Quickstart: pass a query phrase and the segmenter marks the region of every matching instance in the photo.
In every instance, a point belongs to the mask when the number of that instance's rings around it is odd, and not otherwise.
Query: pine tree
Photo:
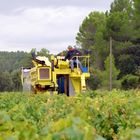
[[[105,71],[104,71],[101,73],[100,73],[102,77],[102,86],[107,88],[108,89],[109,89],[109,85],[110,71],[110,56],[108,56],[105,61]],[[116,67],[115,64],[115,60],[113,54],[112,56],[112,87],[114,88],[118,86],[117,77],[120,72]]]

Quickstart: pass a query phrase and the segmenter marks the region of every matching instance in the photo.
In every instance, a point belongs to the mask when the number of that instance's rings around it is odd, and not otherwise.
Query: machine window
[[[40,78],[41,79],[49,79],[50,77],[49,69],[47,68],[41,68],[40,70],[39,68]]]

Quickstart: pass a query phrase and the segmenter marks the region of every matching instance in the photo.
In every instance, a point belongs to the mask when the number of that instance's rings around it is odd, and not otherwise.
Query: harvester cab
[[[30,82],[31,91],[35,93],[45,92],[49,92],[52,94],[56,93],[61,94],[66,94],[67,96],[71,96],[82,92],[86,90],[86,79],[90,77],[89,68],[89,60],[90,56],[89,55],[81,56],[73,56],[81,62],[82,66],[82,71],[78,66],[78,64],[76,64],[73,71],[71,71],[70,64],[71,63],[67,60],[66,59],[65,61],[63,56],[59,56],[55,57],[52,55],[50,59],[50,61],[47,57],[43,56],[38,56],[32,55],[33,59],[32,62],[33,60],[34,67],[30,69],[28,69],[28,74],[24,71],[26,70],[27,72],[27,69],[22,69],[22,81],[23,87],[27,84],[27,80],[29,85]]]

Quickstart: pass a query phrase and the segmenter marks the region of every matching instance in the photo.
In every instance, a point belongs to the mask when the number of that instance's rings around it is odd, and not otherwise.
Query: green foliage
[[[80,118],[77,117],[73,118],[69,117],[66,119],[60,119],[56,122],[53,122],[47,127],[42,130],[46,129],[44,130],[46,131],[44,131],[43,130],[43,134],[46,135],[46,139],[58,140],[66,139],[67,140],[87,140],[85,139],[91,140],[95,140],[93,139],[97,140],[99,137],[96,133],[94,128],[91,126],[86,122]],[[102,140],[104,140],[103,137]],[[46,132],[45,134],[44,133],[44,132]]]
[[[72,97],[68,97],[60,95],[48,96],[48,94],[43,94],[37,95],[18,93],[4,93],[0,94],[0,140],[10,139],[19,140],[17,139],[25,140],[29,140],[31,139],[36,140],[40,139],[41,140],[76,140],[91,140],[130,139],[139,137],[139,133],[140,109],[139,111],[140,105],[139,99],[140,97],[140,91],[127,91],[113,90],[112,92],[104,91],[92,91]]]
[[[98,71],[98,75],[100,80],[101,80],[101,88],[104,88],[109,89],[109,85],[110,73],[110,56],[108,56],[105,61],[105,70],[103,71]],[[112,56],[112,82],[113,88],[118,88],[119,84],[119,81],[117,81],[117,77],[120,72],[116,67],[115,64],[114,56]]]
[[[134,73],[135,71],[135,65],[134,60],[132,55],[132,57],[129,55],[121,55],[119,58],[119,66],[121,69],[122,75],[126,74],[127,71],[127,74]]]
[[[116,60],[117,66],[120,70],[121,71],[119,75],[119,79],[120,78],[128,74],[136,74],[137,70],[138,71],[140,64],[140,46],[133,46],[129,47],[121,49],[117,52],[116,52],[115,56],[116,54]]]
[[[91,73],[90,77],[87,81],[86,80],[87,84],[91,90],[94,90],[99,88],[101,83],[101,80],[98,76],[98,72],[97,74],[95,70],[95,74],[93,74]]]
[[[11,74],[12,81],[13,83],[13,87],[12,85],[13,90],[18,91],[20,91],[22,87],[21,82],[21,77],[20,79],[21,75],[21,72],[18,70],[13,70]]]
[[[10,91],[14,90],[16,91],[21,89],[20,70],[20,68],[23,67],[29,67],[27,68],[31,67],[32,63],[31,61],[31,57],[29,53],[24,52],[20,51],[22,52],[16,51],[18,52],[0,52],[0,64],[1,68],[0,72],[1,70],[0,81],[0,91]]]
[[[1,72],[8,71],[8,72],[12,72],[14,70],[18,69],[22,67],[30,67],[32,66],[31,57],[30,53],[24,52],[20,51],[22,52],[16,51],[18,52],[0,52],[0,60]]]
[[[0,68],[1,66],[0,73],[1,71],[0,80],[0,91],[17,91],[21,90],[21,67],[30,68],[34,65],[32,65],[32,60],[31,53],[29,53],[21,51],[22,52],[19,51],[15,52],[0,52]],[[40,55],[43,55],[47,57],[49,57],[49,51],[46,49],[44,48],[37,52],[39,56]],[[36,49],[31,49],[34,50]]]
[[[138,0],[133,0],[134,2],[134,13],[133,22],[134,34],[133,38],[137,40],[137,39],[140,40],[140,33],[139,35],[140,29],[140,1]],[[139,42],[140,44],[140,41],[138,41]]]
[[[5,71],[7,72],[1,72],[0,79],[0,91],[11,91],[13,85],[11,84],[13,84],[12,81],[11,77],[9,72]]]
[[[119,70],[116,69],[115,64],[114,56],[113,55],[111,56],[112,62],[112,70],[113,76],[112,74],[112,79],[115,80],[117,79],[117,75],[119,74]],[[110,71],[110,56],[108,56],[105,61],[105,66],[106,74],[104,75],[108,75]]]
[[[132,7],[132,1],[130,0],[114,0],[111,4],[111,6],[110,13],[119,12],[126,12],[129,13],[133,11],[131,11],[132,9],[131,5]]]
[[[132,19],[132,4],[131,0],[114,0],[111,5],[111,9],[107,19],[107,28],[109,36],[112,36],[114,40],[121,41],[125,42],[126,41],[130,40],[132,35],[132,22],[131,17]]]
[[[104,62],[109,54],[109,41],[110,35],[113,39],[113,54],[115,57],[115,61],[116,67],[120,70],[120,74],[118,76],[119,79],[128,74],[136,74],[139,68],[140,64],[139,52],[140,50],[139,46],[140,42],[140,33],[139,35],[140,29],[140,1],[138,0],[114,0],[111,4],[110,11],[107,11],[106,14],[97,12],[92,12],[85,18],[80,27],[76,38],[77,42],[81,47],[82,45],[82,49],[90,49],[92,50],[91,59],[91,66],[93,72],[96,69],[98,71],[99,81],[95,76],[95,80],[92,72],[91,76],[91,80],[90,78],[91,83],[88,83],[89,86],[94,88],[95,84],[97,88],[100,83],[97,82],[102,81],[106,86],[108,82],[108,77],[107,73],[101,74],[101,76],[99,71],[103,71],[105,69],[104,64]],[[114,85],[120,85],[120,82],[119,82]],[[96,81],[97,83],[94,82]]]
[[[49,52],[46,48],[42,48],[38,53],[37,51],[37,55],[42,56],[50,57],[48,56],[50,56]]]
[[[87,49],[92,50],[91,59],[91,64],[98,68],[103,69],[103,62],[106,55],[107,45],[105,40],[104,39],[105,30],[106,24],[106,18],[104,13],[96,12],[91,12],[84,20],[81,26],[80,25],[79,32],[77,33],[76,40],[78,45],[79,43],[81,47],[82,45],[82,49],[87,50]],[[96,57],[92,57],[95,56],[96,54]]]
[[[94,45],[96,41],[95,40],[95,35],[97,31],[98,33],[98,30],[102,30],[103,32],[103,30],[104,29],[100,29],[100,25],[102,28],[104,27],[102,27],[104,23],[105,25],[105,15],[104,13],[96,12],[91,12],[84,20],[82,24],[79,29],[79,33],[77,35],[76,39],[78,44],[82,45],[83,49],[84,48],[90,47]],[[102,24],[100,24],[101,22]]]
[[[130,74],[128,75],[127,75],[122,78],[122,82],[121,82],[123,90],[124,89],[130,89],[137,88],[139,86],[140,82],[140,77],[135,75]]]
[[[107,24],[108,36],[112,36],[112,37],[114,40],[122,42],[129,41],[131,38],[132,32],[132,28],[130,20],[129,22],[129,17],[127,13],[119,12],[113,12],[115,13],[111,13],[108,17],[107,20]]]

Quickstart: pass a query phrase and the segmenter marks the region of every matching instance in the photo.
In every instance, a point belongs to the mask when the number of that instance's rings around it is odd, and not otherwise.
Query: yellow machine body
[[[76,95],[74,94],[80,93],[86,90],[86,79],[90,77],[89,68],[89,55],[85,56],[75,56],[77,60],[78,58],[82,64],[83,68],[83,71],[81,71],[77,64],[75,67],[73,72],[72,70],[71,72],[70,63],[69,61],[64,61],[64,57],[60,56],[59,55],[56,59],[54,56],[51,56],[51,60],[45,57],[39,56],[36,57],[37,61],[36,60],[33,60],[34,67],[29,70],[28,76],[24,76],[24,68],[22,71],[22,80],[23,86],[25,83],[23,82],[28,80],[24,80],[28,77],[29,82],[31,86],[31,90],[35,93],[37,93],[49,91],[52,93],[54,92],[60,94],[65,94],[69,96]],[[43,61],[43,64],[40,64],[38,61],[42,61],[41,62]]]

